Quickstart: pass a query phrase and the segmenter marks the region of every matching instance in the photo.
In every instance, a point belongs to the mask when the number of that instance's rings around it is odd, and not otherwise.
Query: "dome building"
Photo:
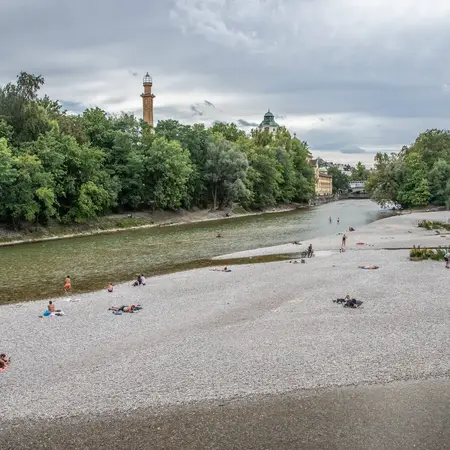
[[[267,131],[271,133],[276,133],[277,129],[281,126],[275,122],[275,119],[273,114],[269,109],[267,113],[264,116],[264,118],[258,128],[261,131]]]

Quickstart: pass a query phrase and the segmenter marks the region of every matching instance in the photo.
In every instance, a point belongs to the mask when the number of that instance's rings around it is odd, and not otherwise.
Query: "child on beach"
[[[107,289],[108,292],[111,293],[113,292],[113,284],[111,283],[109,283]]]
[[[67,276],[65,280],[64,289],[66,293],[67,294],[71,289],[71,281],[70,276]]]

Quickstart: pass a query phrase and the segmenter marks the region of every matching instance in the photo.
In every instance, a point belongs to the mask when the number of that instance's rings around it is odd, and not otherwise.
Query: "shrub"
[[[430,221],[424,220],[418,223],[418,227],[424,228],[428,230],[436,230],[441,229],[445,230],[450,231],[450,223],[446,223],[437,221]]]
[[[422,248],[414,246],[410,251],[410,258],[419,259],[426,260],[424,259],[429,259],[437,261],[443,260],[445,255],[449,250],[445,248],[440,247],[436,249]]]

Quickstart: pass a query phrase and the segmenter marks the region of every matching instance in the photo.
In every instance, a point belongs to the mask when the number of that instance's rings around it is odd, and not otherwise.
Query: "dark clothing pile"
[[[347,307],[356,308],[361,306],[363,302],[355,299],[345,299],[339,298],[335,300],[333,300],[333,302],[341,304],[345,307]]]

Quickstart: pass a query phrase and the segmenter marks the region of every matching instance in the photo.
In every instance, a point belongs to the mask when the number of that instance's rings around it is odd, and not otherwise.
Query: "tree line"
[[[24,223],[47,224],[51,219],[64,223],[81,223],[111,212],[133,211],[142,209],[219,208],[237,203],[248,209],[271,207],[279,203],[306,202],[314,196],[314,169],[308,163],[308,145],[294,137],[282,126],[275,135],[254,130],[248,135],[234,124],[216,123],[208,129],[202,124],[184,125],[174,120],[159,120],[153,134],[148,124],[129,114],[111,115],[98,108],[89,108],[79,115],[68,114],[58,101],[38,94],[44,83],[43,77],[21,72],[15,81],[0,87],[0,222],[10,224],[17,229]]]
[[[421,133],[412,145],[403,147],[399,153],[377,153],[373,170],[370,176],[366,187],[375,201],[382,205],[389,204],[398,205],[403,208],[419,207],[431,204],[450,208],[450,131],[446,130],[431,129]]]

